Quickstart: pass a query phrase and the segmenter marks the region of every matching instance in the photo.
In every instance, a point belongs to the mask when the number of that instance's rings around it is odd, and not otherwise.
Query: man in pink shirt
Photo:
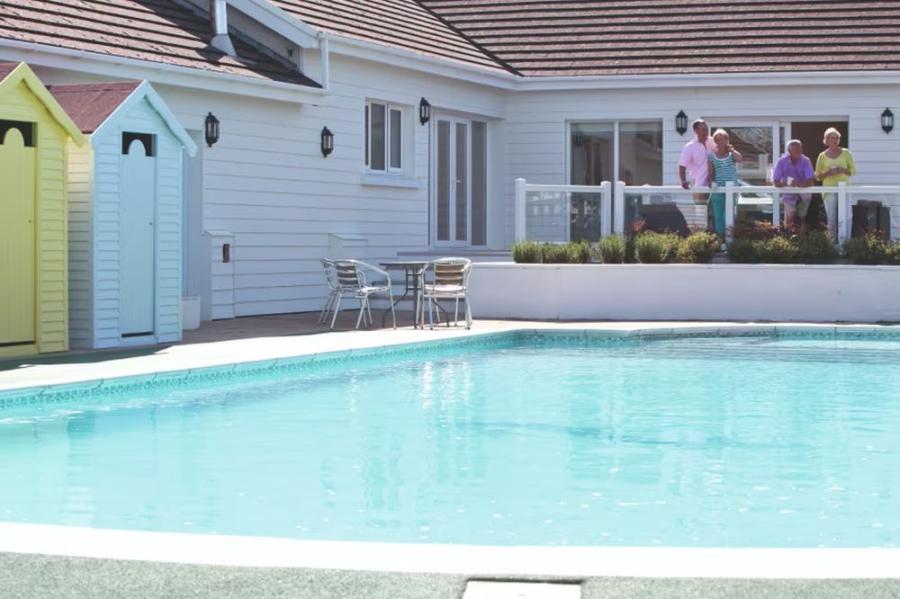
[[[709,187],[709,154],[715,146],[709,136],[709,125],[702,119],[697,119],[693,124],[693,130],[695,134],[695,138],[684,146],[679,162],[679,175],[682,188],[687,189],[701,187]],[[690,173],[690,180],[687,178]]]

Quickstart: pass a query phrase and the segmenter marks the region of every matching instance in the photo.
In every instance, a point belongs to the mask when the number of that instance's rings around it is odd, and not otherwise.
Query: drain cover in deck
[[[495,581],[469,581],[462,599],[581,599],[581,588],[579,584],[564,583],[509,582]]]

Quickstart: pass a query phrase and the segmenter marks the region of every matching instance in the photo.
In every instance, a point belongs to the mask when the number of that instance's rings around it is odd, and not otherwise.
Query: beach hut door
[[[35,339],[35,219],[36,200],[35,189],[35,149],[32,145],[33,137],[33,124],[0,121],[0,346],[32,343]]]
[[[120,174],[120,293],[119,324],[120,334],[124,337],[153,334],[154,330],[155,273],[156,168],[151,136],[127,134],[123,135],[123,151]]]

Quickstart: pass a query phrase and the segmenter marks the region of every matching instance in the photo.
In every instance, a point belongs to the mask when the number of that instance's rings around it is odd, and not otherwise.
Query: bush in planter
[[[887,260],[887,264],[892,265],[900,265],[900,243],[894,242],[891,246],[889,252]]]
[[[544,243],[541,248],[542,262],[546,264],[554,264],[569,263],[569,252],[566,244]]]
[[[730,262],[735,263],[756,263],[760,262],[760,257],[758,245],[760,242],[747,239],[736,238],[726,247],[726,254]]]
[[[758,244],[757,249],[761,263],[782,264],[797,263],[800,256],[800,251],[795,243],[784,237],[774,237],[770,239],[753,242]]]
[[[804,263],[812,264],[827,263],[833,262],[838,256],[838,252],[835,246],[833,238],[827,231],[814,230],[806,233],[798,237],[796,241],[799,254],[799,260]]]
[[[752,241],[759,240],[766,240],[780,236],[785,236],[786,232],[781,229],[774,226],[769,222],[763,221],[745,220],[735,224],[732,230],[732,238],[736,240],[748,240]]]
[[[645,232],[634,237],[634,245],[635,257],[638,262],[648,264],[657,264],[670,262],[675,256],[681,241],[677,235],[671,234],[664,234],[652,232]]]
[[[591,248],[589,243],[584,240],[576,242],[570,242],[565,246],[569,263],[577,264],[590,263],[591,261]]]
[[[531,241],[523,241],[513,245],[512,249],[513,259],[515,263],[541,263],[541,244]]]
[[[852,238],[845,243],[844,248],[847,257],[853,264],[883,264],[889,262],[892,254],[895,252],[896,245],[893,247],[878,234],[870,233],[863,236]]]
[[[698,231],[681,240],[677,252],[676,261],[686,263],[710,263],[720,247],[720,241],[717,235],[704,231]]]
[[[625,262],[626,250],[626,242],[620,235],[609,235],[600,240],[598,248],[600,258],[602,262],[607,264],[620,263]]]

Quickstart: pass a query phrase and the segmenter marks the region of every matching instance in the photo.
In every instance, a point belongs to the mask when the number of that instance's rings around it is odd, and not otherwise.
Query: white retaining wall
[[[602,265],[549,265],[498,263],[478,263],[474,267],[471,279],[471,302],[474,315],[479,318],[507,318],[549,320],[761,320],[767,321],[866,322],[900,321],[900,267],[840,265],[738,265],[734,264]]]

